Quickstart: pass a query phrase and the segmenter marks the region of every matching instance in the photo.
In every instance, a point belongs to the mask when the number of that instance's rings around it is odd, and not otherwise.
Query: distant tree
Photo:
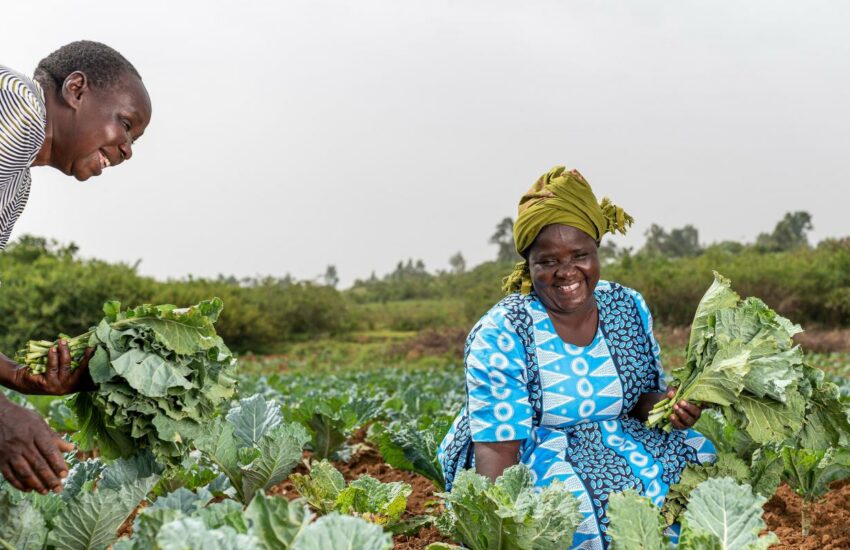
[[[325,285],[334,288],[338,285],[339,279],[336,267],[333,265],[328,265],[326,269],[325,273],[322,277]]]
[[[630,255],[632,251],[632,247],[618,247],[614,242],[605,240],[602,243],[598,249],[598,256],[601,263],[606,264],[610,264],[616,262],[625,257]]]
[[[762,233],[758,235],[755,245],[758,250],[766,252],[777,252],[790,250],[801,247],[809,247],[807,233],[813,228],[811,215],[805,211],[787,212],[782,220],[778,222],[772,233]]]
[[[451,272],[456,274],[460,274],[466,272],[466,262],[461,252],[457,252],[457,253],[449,258],[449,264],[451,268]]]
[[[502,262],[511,262],[518,261],[520,258],[516,252],[513,237],[513,227],[514,223],[512,218],[506,217],[496,226],[496,230],[489,240],[490,244],[495,244],[498,248],[497,257],[497,261]]]
[[[681,228],[672,230],[668,233],[660,226],[653,223],[645,233],[646,241],[640,252],[650,255],[658,255],[673,258],[696,256],[702,253],[702,248],[699,242],[698,230],[693,225],[687,225]]]

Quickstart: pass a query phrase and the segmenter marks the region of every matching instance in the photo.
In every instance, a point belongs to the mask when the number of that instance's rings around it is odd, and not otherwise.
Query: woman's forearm
[[[650,410],[660,401],[666,397],[666,392],[650,392],[641,395],[633,408],[627,415],[644,423],[647,420]]]
[[[502,474],[505,469],[518,463],[518,454],[521,441],[506,441],[508,442],[488,443],[484,443],[478,442],[474,444],[475,459],[476,465],[476,472],[481,475],[488,477],[493,481]]]
[[[13,390],[20,391],[17,382],[17,378],[15,375],[19,368],[18,364],[4,355],[0,353],[0,385],[1,385]]]

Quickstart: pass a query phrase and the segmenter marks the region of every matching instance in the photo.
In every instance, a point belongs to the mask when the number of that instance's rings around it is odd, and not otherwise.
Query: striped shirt
[[[43,91],[38,83],[12,70],[0,65],[0,249],[5,248],[14,225],[25,206],[29,195],[31,179],[30,168],[42,146],[45,136],[47,117]]]

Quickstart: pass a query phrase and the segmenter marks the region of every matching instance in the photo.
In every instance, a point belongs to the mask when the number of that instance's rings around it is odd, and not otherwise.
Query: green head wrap
[[[604,234],[618,232],[624,234],[634,219],[621,208],[616,206],[606,197],[599,203],[587,182],[577,170],[566,171],[564,166],[557,166],[539,178],[519,201],[518,216],[514,225],[514,239],[517,252],[522,255],[531,245],[544,227],[553,224],[572,226],[586,233],[598,243]],[[504,280],[503,290],[507,293],[520,291],[524,294],[531,292],[532,286],[528,263],[522,260],[515,268],[512,274]]]

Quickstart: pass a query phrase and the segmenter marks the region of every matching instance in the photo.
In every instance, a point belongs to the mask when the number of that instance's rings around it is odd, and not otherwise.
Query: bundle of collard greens
[[[214,324],[223,308],[222,300],[215,298],[184,309],[169,305],[145,305],[122,311],[118,302],[110,301],[103,306],[105,315],[90,337],[89,345],[97,349],[89,363],[91,377],[98,386],[96,391],[75,395],[69,403],[79,418],[79,430],[73,437],[84,449],[99,448],[103,456],[110,458],[129,456],[141,448],[149,448],[159,461],[175,463],[188,451],[187,443],[201,435],[220,404],[234,394],[236,362],[215,331]]]
[[[772,310],[758,298],[751,297],[743,300],[731,289],[729,280],[715,273],[715,280],[700,302],[693,323],[684,366],[673,371],[674,384],[679,388],[674,400],[662,400],[650,412],[648,426],[661,426],[668,431],[672,428],[669,420],[673,404],[683,399],[707,406],[720,406],[729,421],[741,428],[758,444],[783,442],[802,429],[807,407],[807,393],[811,394],[810,384],[803,380],[805,373],[802,350],[793,343],[792,337],[803,330]]]

